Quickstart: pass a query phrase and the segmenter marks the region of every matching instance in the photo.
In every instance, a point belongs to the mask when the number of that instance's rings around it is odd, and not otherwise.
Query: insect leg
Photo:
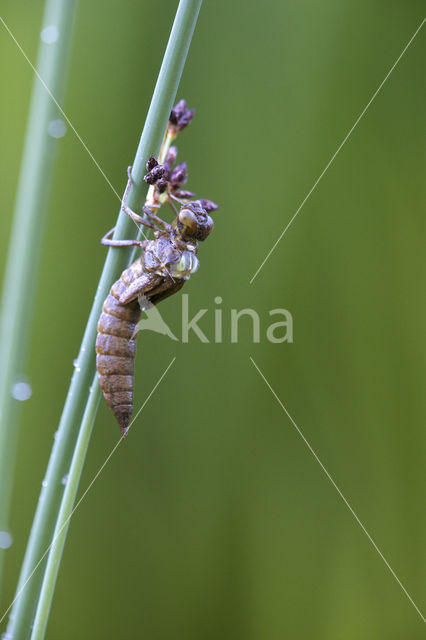
[[[145,206],[142,208],[143,212],[153,220],[156,224],[164,229],[167,229],[170,225],[160,218],[152,213],[152,211],[150,211],[150,207],[154,206],[156,205],[148,205],[150,206]]]
[[[176,217],[178,216],[178,212],[174,204],[169,197],[168,201],[167,201],[171,207]],[[171,194],[168,195],[171,196]]]
[[[143,275],[137,278],[127,286],[124,292],[120,295],[119,302],[120,305],[126,305],[135,300],[142,294],[147,294],[149,297],[149,292],[160,284],[162,279],[158,274],[150,273],[144,273]]]
[[[136,222],[144,225],[153,230],[158,230],[156,226],[147,220],[148,219],[143,218],[134,212],[125,204],[123,199],[122,206],[122,210],[132,219]]]
[[[108,246],[118,247],[133,246],[138,246],[143,249],[145,249],[147,245],[148,241],[128,240],[116,240],[110,239],[115,230],[114,226],[110,231],[109,230],[101,240],[101,244]]]
[[[151,303],[155,299],[159,298],[163,299],[163,294],[165,298],[173,293],[176,285],[176,281],[172,280],[171,278],[167,278],[151,289],[145,294]]]
[[[124,212],[132,219],[137,223],[142,224],[155,231],[157,228],[150,222],[144,218],[143,218],[130,209],[127,205],[127,200],[130,187],[132,183],[131,172],[131,167],[128,167],[128,180],[125,191],[123,197],[121,207]]]
[[[149,298],[150,302],[154,305],[158,304],[159,302],[172,295],[181,289],[185,283],[184,279],[174,283],[174,285],[165,290],[160,291],[160,286],[150,294]]]

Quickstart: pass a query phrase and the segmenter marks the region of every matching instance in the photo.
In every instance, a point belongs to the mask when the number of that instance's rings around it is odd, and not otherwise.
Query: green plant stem
[[[105,299],[112,283],[129,263],[131,250],[123,248],[110,248],[108,253],[87,324],[79,354],[60,422],[58,433],[53,447],[27,547],[8,628],[8,632],[14,640],[24,640],[28,637],[40,591],[45,563],[41,564],[29,581],[28,579],[46,549],[51,543],[63,492],[62,478],[68,472],[85,406],[88,398],[90,384],[95,371],[95,344],[97,322]],[[135,158],[132,171],[133,182],[128,197],[128,204],[133,209],[140,208],[146,197],[146,185],[143,180],[146,160],[151,155],[157,156],[173,104],[202,0],[180,0],[177,12]],[[136,237],[137,229],[132,220],[120,211],[114,237],[119,239]]]
[[[31,640],[39,640],[44,637],[62,556],[70,521],[74,511],[74,505],[82,470],[95,420],[101,394],[99,385],[95,374],[90,390],[72,459],[63,495],[52,541],[48,556],[32,631]],[[173,140],[166,134],[159,155],[159,163],[164,162],[169,148]],[[153,199],[154,188],[150,187],[145,205],[150,203]],[[79,500],[82,500],[99,473],[99,471]]]
[[[31,640],[40,640],[44,637],[46,629],[55,586],[66,538],[84,463],[100,399],[99,387],[96,374],[92,383],[91,392],[84,413],[72,459],[69,473],[66,479],[64,492],[54,532],[52,544],[49,553],[32,632]]]
[[[24,375],[27,364],[27,353],[33,313],[46,211],[58,141],[48,134],[48,123],[58,118],[58,109],[39,79],[35,76],[33,86],[25,140],[16,197],[8,255],[5,269],[0,316],[0,524],[0,531],[7,531],[18,436],[17,428],[19,401],[12,396],[13,384],[26,379]],[[60,103],[63,97],[71,46],[73,26],[76,4],[76,0],[47,0],[42,26],[56,26],[58,30],[58,39],[50,44],[40,41],[36,70]],[[0,579],[6,550],[0,548]]]

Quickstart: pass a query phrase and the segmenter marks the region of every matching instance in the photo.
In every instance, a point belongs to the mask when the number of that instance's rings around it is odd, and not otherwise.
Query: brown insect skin
[[[98,332],[96,343],[96,363],[100,387],[107,402],[116,417],[123,436],[127,434],[133,410],[135,340],[137,325],[141,315],[141,306],[139,302],[142,296],[154,305],[178,291],[198,266],[197,252],[199,240],[204,240],[213,228],[213,220],[198,202],[181,203],[181,208],[172,224],[168,224],[153,214],[149,207],[144,207],[143,212],[162,228],[157,228],[148,220],[137,215],[125,205],[128,188],[123,201],[123,210],[135,220],[154,229],[155,240],[149,241],[117,241],[109,239],[113,229],[102,239],[102,243],[111,246],[124,246],[137,245],[144,249],[143,255],[121,274],[121,278],[114,283],[106,300],[97,326]]]

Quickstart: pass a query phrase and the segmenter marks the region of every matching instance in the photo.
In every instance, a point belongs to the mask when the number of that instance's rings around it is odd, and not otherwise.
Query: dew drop
[[[81,370],[79,366],[78,360],[77,358],[73,361],[73,365],[78,373],[79,371],[80,373],[80,369]]]
[[[18,381],[13,385],[12,389],[11,394],[13,398],[19,401],[26,401],[31,397],[32,393],[32,389],[29,383],[22,381]]]
[[[47,480],[44,479],[42,482],[42,487],[44,487],[44,488],[48,486],[48,484]]]
[[[56,119],[49,122],[47,127],[47,131],[50,136],[57,139],[64,137],[67,131],[67,125],[62,119]]]
[[[13,539],[11,535],[8,531],[2,530],[4,531],[0,531],[0,549],[6,549],[10,547],[12,545]]]
[[[61,484],[65,486],[67,483],[69,476],[69,474],[67,474],[63,476],[61,480]]]
[[[40,36],[43,42],[47,44],[51,44],[57,41],[57,40],[59,36],[59,31],[56,25],[48,25],[41,30]]]

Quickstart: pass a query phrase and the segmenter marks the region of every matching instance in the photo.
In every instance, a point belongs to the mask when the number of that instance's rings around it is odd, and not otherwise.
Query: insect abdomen
[[[114,283],[103,305],[103,310],[98,323],[98,333],[96,343],[96,363],[100,387],[107,402],[116,417],[123,435],[127,432],[133,410],[134,363],[135,353],[135,344],[134,333],[141,314],[141,310],[137,299],[125,305],[119,303],[119,299],[134,279],[140,275],[141,266],[137,260],[130,268],[125,270],[118,281]]]

